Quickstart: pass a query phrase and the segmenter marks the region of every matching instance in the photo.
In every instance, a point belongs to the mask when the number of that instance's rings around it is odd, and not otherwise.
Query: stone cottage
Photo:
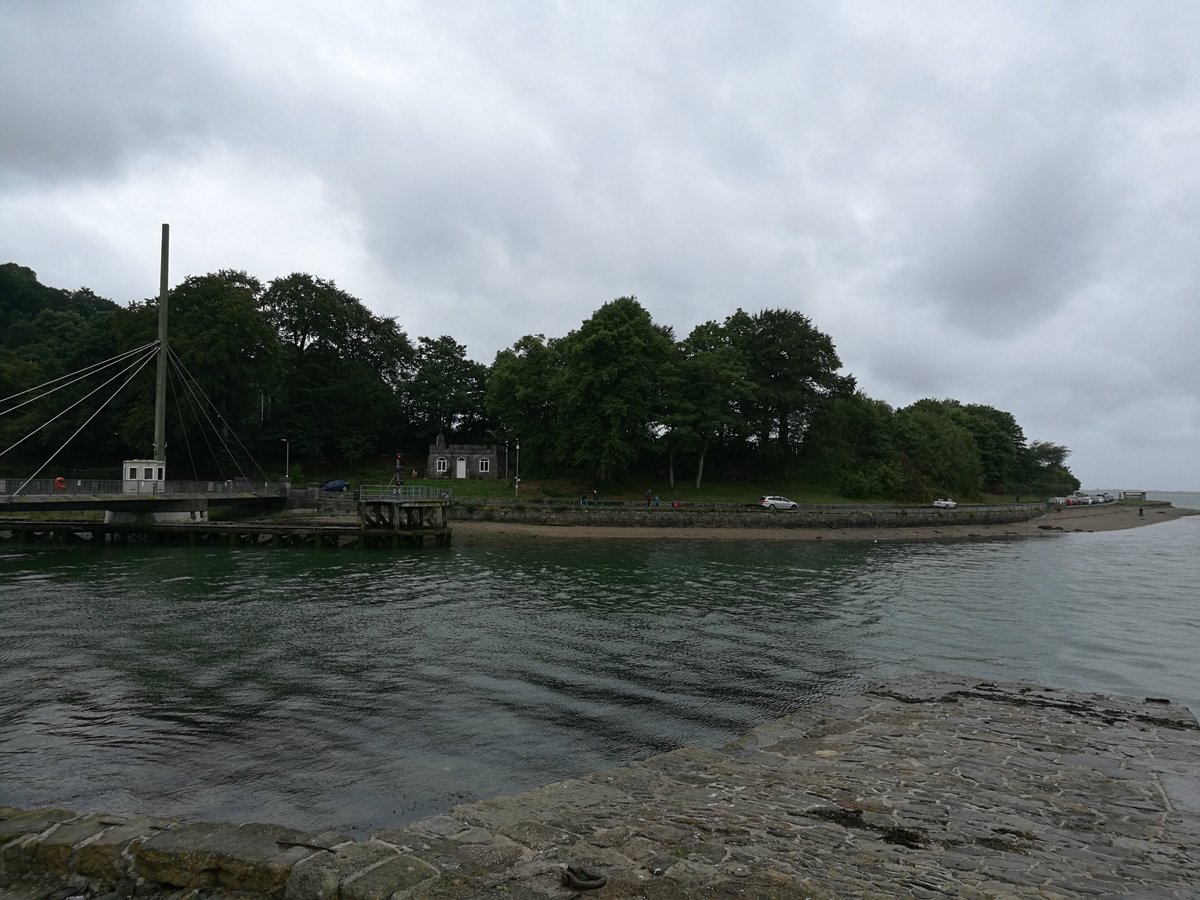
[[[494,445],[474,444],[445,444],[443,435],[439,434],[435,444],[430,445],[425,476],[432,479],[493,479],[503,476],[499,470],[497,449]]]

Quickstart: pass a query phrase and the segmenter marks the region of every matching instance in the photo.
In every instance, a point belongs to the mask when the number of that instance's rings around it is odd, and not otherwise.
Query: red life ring
[[[65,490],[66,486],[66,481],[64,477],[60,475],[54,479],[54,486],[55,490]]]

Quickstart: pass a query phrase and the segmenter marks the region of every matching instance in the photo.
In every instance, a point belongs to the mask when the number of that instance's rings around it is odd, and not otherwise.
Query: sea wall
[[[1200,856],[1200,729],[1189,711],[1163,699],[1115,697],[938,674],[909,677],[825,700],[718,749],[690,747],[506,797],[459,805],[442,815],[374,832],[368,840],[275,825],[190,823],[147,816],[114,816],[57,809],[0,809],[0,896],[47,900],[72,895],[207,897],[280,898],[284,900],[403,900],[407,898],[567,898],[577,889],[604,885],[597,898],[784,897],[1194,897]]]
[[[450,510],[449,521],[489,521],[543,525],[637,526],[663,528],[822,528],[896,528],[934,526],[1003,524],[1027,521],[1045,512],[1044,505],[1038,504],[950,509],[893,507],[816,506],[794,511],[770,511],[754,508],[692,508],[609,506],[543,506],[535,504],[517,504],[499,505],[456,500]]]

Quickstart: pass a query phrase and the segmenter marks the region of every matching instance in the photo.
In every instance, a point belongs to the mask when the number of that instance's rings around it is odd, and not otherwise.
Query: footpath
[[[448,814],[377,832],[365,840],[259,824],[209,824],[43,810],[0,809],[0,896],[22,900],[76,897],[281,898],[292,900],[383,900],[387,898],[667,898],[1118,897],[1191,898],[1200,896],[1200,725],[1185,708],[1158,698],[1120,698],[1039,687],[933,675],[896,680],[852,696],[836,697],[753,731],[721,749],[687,748],[528,792],[454,807]]]

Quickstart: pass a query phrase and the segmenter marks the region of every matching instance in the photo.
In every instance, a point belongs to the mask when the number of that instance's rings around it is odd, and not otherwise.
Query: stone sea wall
[[[942,675],[903,678],[824,702],[759,728],[721,749],[687,748],[514,795],[460,805],[444,815],[378,831],[365,840],[274,825],[189,823],[146,816],[81,815],[64,809],[0,809],[0,896],[20,900],[146,896],[185,900],[238,897],[289,900],[405,900],[409,898],[568,898],[595,886],[597,899],[716,897],[1119,897],[1196,898],[1200,884],[1200,729],[1189,711],[1160,698],[1123,698]]]
[[[489,521],[546,525],[580,525],[626,527],[766,528],[783,529],[898,528],[932,526],[1000,524],[1023,522],[1045,513],[1045,506],[1033,504],[955,509],[833,506],[808,507],[795,511],[772,511],[745,508],[715,509],[664,506],[659,508],[558,506],[473,504],[468,500],[457,500],[450,510],[449,521]]]

